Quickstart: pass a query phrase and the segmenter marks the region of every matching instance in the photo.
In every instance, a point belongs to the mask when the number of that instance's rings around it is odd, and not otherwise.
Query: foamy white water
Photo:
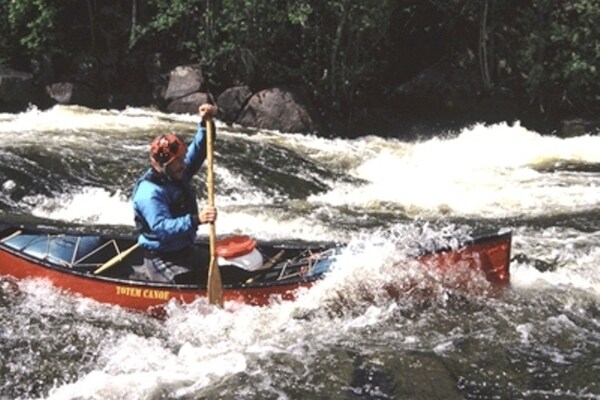
[[[332,139],[260,130],[246,131],[218,123],[217,165],[218,234],[238,232],[264,239],[336,240],[348,243],[328,276],[293,302],[277,302],[262,308],[230,303],[221,311],[200,300],[189,306],[172,305],[164,322],[62,293],[41,281],[28,281],[15,285],[0,277],[1,368],[6,371],[0,392],[23,398],[80,399],[229,398],[399,398],[415,392],[426,397],[434,380],[443,398],[513,398],[527,393],[554,398],[594,398],[600,395],[593,368],[599,346],[597,309],[600,301],[600,199],[600,137],[591,135],[565,139],[537,134],[517,124],[477,125],[446,137],[413,142],[372,136],[355,139]],[[191,138],[198,122],[196,116],[176,116],[140,109],[94,111],[79,107],[57,107],[18,114],[0,114],[0,212],[90,224],[134,225],[129,194],[134,181],[147,166],[147,143],[157,133],[173,129]],[[416,245],[468,237],[474,229],[513,231],[512,285],[501,297],[486,296],[487,282],[473,278],[473,294],[457,293],[438,276],[411,264],[410,256]],[[390,284],[407,289],[410,294],[391,300],[382,289]],[[199,205],[204,203],[202,170],[196,181]]]
[[[500,218],[525,215],[559,214],[600,207],[600,177],[596,174],[575,173],[560,170],[561,165],[572,163],[600,164],[600,136],[586,136],[562,139],[538,134],[517,125],[497,124],[490,126],[480,125],[465,129],[455,137],[408,143],[399,140],[370,137],[353,140],[322,138],[273,132],[264,132],[245,138],[248,142],[277,144],[336,172],[343,171],[355,181],[323,180],[330,190],[307,197],[309,206],[349,207],[368,212],[389,209],[402,211],[412,217],[462,216],[484,218]],[[163,130],[174,124],[180,128],[187,123],[189,133],[195,130],[194,116],[181,116],[169,120],[159,113],[143,110],[84,112],[80,108],[56,107],[47,111],[30,111],[0,125],[4,145],[25,146],[46,141],[38,132],[60,130],[61,146],[96,146],[99,154],[110,151],[106,146],[130,147],[125,138],[104,143],[89,143],[89,131],[130,134],[137,140],[130,154],[143,164],[145,150],[139,146],[140,132]],[[219,204],[225,207],[243,204],[268,204],[273,200],[258,188],[247,183],[244,177],[217,165],[217,173],[230,189],[226,196],[217,197]],[[85,215],[90,212],[77,206],[78,199],[63,199],[60,204],[71,204],[73,209],[66,214],[75,219],[123,223],[125,203],[101,212],[109,215]],[[219,134],[222,141],[237,141],[240,136],[225,129]],[[87,188],[71,195],[83,199],[93,188]],[[22,133],[8,141],[6,137],[17,131]],[[44,213],[39,209],[35,209],[38,216]],[[64,131],[79,132],[65,135]],[[48,217],[58,216],[50,211]]]
[[[125,131],[138,129],[153,129],[162,127],[167,123],[183,122],[187,123],[195,121],[194,116],[182,115],[171,115],[167,116],[163,113],[149,109],[129,108],[125,110],[91,110],[86,107],[57,105],[45,111],[33,108],[25,112],[14,114],[0,114],[0,135],[14,133],[18,133],[21,139],[28,134],[54,132],[59,131],[63,133],[67,132],[77,132],[85,136],[86,132]]]
[[[528,228],[522,228],[514,232],[515,239],[513,241],[514,252],[527,255],[529,260],[534,260],[546,266],[547,270],[540,271],[539,266],[533,265],[529,262],[516,260],[511,264],[512,270],[512,285],[516,288],[527,290],[531,288],[539,289],[567,287],[587,292],[600,299],[600,276],[598,272],[600,268],[600,231],[590,232],[583,232],[573,229],[552,227],[543,229],[532,230]]]
[[[303,290],[295,302],[275,302],[267,307],[256,307],[230,302],[222,310],[207,304],[205,299],[183,306],[171,303],[163,327],[162,338],[145,338],[138,335],[129,335],[107,339],[101,350],[98,368],[86,374],[75,382],[52,389],[48,399],[96,398],[154,398],[167,389],[178,396],[197,393],[224,379],[243,373],[252,376],[268,388],[270,359],[280,356],[293,358],[296,363],[311,363],[315,355],[344,340],[350,335],[375,327],[387,320],[393,319],[400,306],[389,299],[381,288],[387,284],[401,285],[406,282],[440,290],[433,282],[434,276],[426,277],[422,268],[409,262],[399,249],[410,247],[408,229],[400,228],[396,234],[380,232],[371,236],[358,238],[340,254],[329,275],[309,290]],[[414,233],[410,240],[419,234],[422,239],[434,239],[439,233],[426,230]],[[390,274],[393,264],[404,261],[406,267],[401,274]],[[326,313],[337,310],[350,313],[344,318],[330,318]],[[352,308],[363,309],[367,295],[371,303],[361,312],[352,312]],[[480,284],[485,288],[487,284],[483,279]]]
[[[587,136],[565,139],[542,136],[517,125],[498,124],[491,126],[477,126],[463,131],[456,138],[436,139],[409,144],[396,140],[388,140],[386,146],[380,146],[381,139],[376,139],[371,147],[367,141],[364,151],[356,156],[362,159],[348,172],[365,181],[364,185],[357,186],[345,184],[333,187],[331,191],[311,197],[311,201],[341,206],[357,206],[368,210],[381,207],[381,203],[404,210],[413,216],[424,215],[430,217],[441,215],[493,218],[578,211],[597,208],[600,204],[598,193],[600,178],[597,174],[573,174],[569,172],[544,172],[537,169],[573,162],[595,164],[600,162],[600,136]]]

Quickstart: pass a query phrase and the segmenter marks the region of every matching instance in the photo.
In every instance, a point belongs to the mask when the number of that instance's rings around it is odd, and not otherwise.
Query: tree
[[[600,47],[598,43],[600,36],[600,0],[584,0],[565,2],[549,0],[535,0],[532,7],[520,13],[517,20],[518,26],[527,26],[529,30],[522,32],[523,45],[516,47],[518,58],[517,66],[524,78],[522,83],[532,103],[536,104],[542,112],[547,113],[555,110],[566,109],[590,113],[597,111],[600,105],[600,83],[597,78],[600,61]]]

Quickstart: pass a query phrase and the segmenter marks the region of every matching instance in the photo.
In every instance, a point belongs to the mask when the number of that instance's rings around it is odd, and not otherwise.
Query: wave
[[[500,123],[492,126],[474,125],[456,134],[415,142],[371,136],[355,139],[329,138],[259,130],[249,131],[220,124],[216,153],[217,197],[221,206],[239,215],[247,208],[247,218],[255,217],[260,205],[291,214],[306,213],[320,216],[315,221],[322,220],[325,208],[330,215],[361,214],[379,221],[381,215],[409,218],[468,218],[491,219],[566,214],[583,210],[597,210],[600,206],[597,189],[600,184],[600,176],[594,166],[600,165],[600,136],[584,136],[566,139],[541,135],[514,124]],[[102,203],[106,193],[128,193],[136,178],[147,166],[147,143],[155,133],[176,127],[192,136],[198,119],[193,116],[174,116],[151,110],[131,109],[122,111],[94,110],[70,106],[57,106],[45,111],[33,110],[0,118],[0,148],[2,195],[7,205],[39,203],[34,209],[41,215],[48,209],[47,216],[112,221],[124,216],[124,203],[91,212],[75,206],[83,196]],[[71,206],[65,213],[42,205],[54,203]],[[197,181],[200,202],[204,194],[202,171]]]

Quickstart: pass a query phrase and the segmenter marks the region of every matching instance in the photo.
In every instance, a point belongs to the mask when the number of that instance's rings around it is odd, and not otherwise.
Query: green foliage
[[[7,16],[8,16],[8,4],[5,2],[0,2],[0,66],[10,64],[11,58],[11,54],[14,53],[14,46],[12,45],[10,24],[9,24]]]
[[[0,0],[0,63],[14,64],[25,55],[32,60],[60,55],[69,63],[85,66],[108,84],[129,68],[142,69],[142,58],[149,54],[159,53],[168,56],[169,65],[200,61],[215,93],[231,85],[248,84],[257,89],[278,84],[291,84],[304,87],[321,108],[349,118],[367,102],[373,105],[391,88],[405,82],[427,67],[441,63],[460,68],[478,77],[483,92],[508,91],[525,96],[541,110],[598,110],[600,106],[600,89],[597,77],[600,63],[600,0],[325,0]]]
[[[600,89],[597,72],[597,66],[600,62],[600,46],[598,42],[600,35],[600,0],[582,0],[570,2],[561,2],[546,0],[538,0],[533,3],[533,7],[519,15],[518,23],[530,27],[529,32],[524,32],[522,44],[517,49],[517,53],[520,57],[518,61],[518,68],[524,76],[523,85],[532,100],[538,103],[539,107],[547,110],[558,107],[585,108],[598,107],[598,94]]]
[[[31,55],[36,56],[44,52],[48,52],[55,51],[57,47],[56,38],[56,28],[54,24],[57,13],[57,7],[54,2],[46,0],[16,0],[10,2],[8,6],[8,21],[14,33],[14,36],[20,37],[19,42]]]
[[[288,4],[287,15],[290,22],[295,25],[299,25],[303,27],[307,26],[308,19],[313,12],[313,9],[310,4],[305,3],[301,2],[293,2],[292,4]]]

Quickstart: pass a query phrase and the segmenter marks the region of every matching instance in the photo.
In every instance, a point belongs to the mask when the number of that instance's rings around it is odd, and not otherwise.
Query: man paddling
[[[198,225],[214,222],[217,216],[217,210],[213,207],[204,207],[200,213],[196,203],[196,195],[191,183],[192,178],[202,165],[206,158],[206,125],[216,113],[216,106],[204,104],[198,108],[201,119],[196,135],[188,147],[181,137],[172,133],[159,135],[151,142],[150,151],[151,168],[146,171],[137,182],[133,190],[133,202],[136,226],[140,233],[138,243],[145,251],[144,264],[151,281],[178,283],[193,283],[206,282],[207,274],[208,256],[193,245]]]

